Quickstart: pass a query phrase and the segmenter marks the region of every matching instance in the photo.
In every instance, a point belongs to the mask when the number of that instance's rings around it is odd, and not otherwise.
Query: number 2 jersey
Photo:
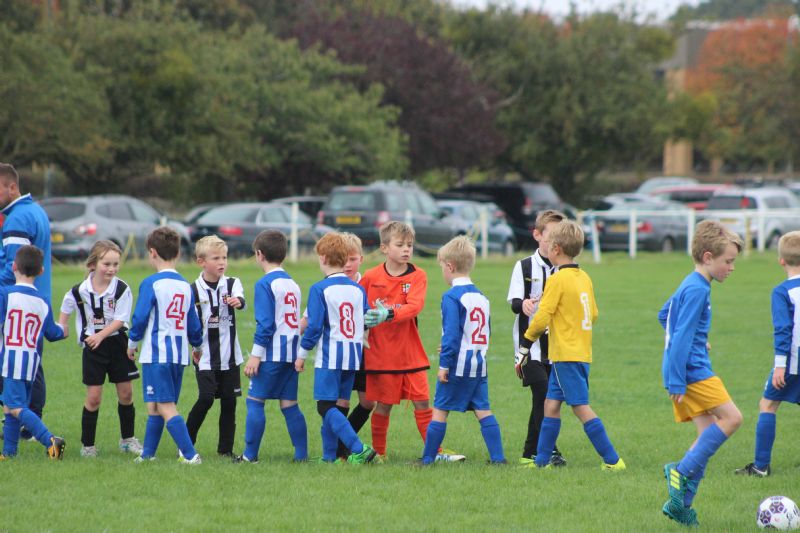
[[[310,288],[308,306],[308,324],[301,341],[299,357],[305,359],[310,350],[317,346],[315,368],[333,370],[359,370],[361,366],[364,334],[364,314],[368,310],[366,292],[359,284],[351,280],[342,273],[331,275],[316,283]]]
[[[558,272],[549,278],[537,311],[534,315],[524,336],[529,340],[534,341],[549,327],[549,359],[554,362],[592,362],[592,326],[598,315],[591,278],[575,264],[560,266]]]
[[[202,347],[203,339],[202,327],[196,312],[190,284],[174,269],[165,269],[144,279],[141,283],[129,330],[129,348],[135,348],[142,339],[139,361],[141,364],[164,363],[188,365],[190,360],[189,346]]]
[[[470,279],[465,277],[453,279],[451,289],[444,293],[441,304],[442,318],[442,336],[439,368],[449,370],[451,376],[462,377],[483,377],[487,376],[486,359],[490,334],[490,305],[488,300],[475,286]]]
[[[299,286],[281,267],[266,274],[256,283],[254,301],[256,328],[251,355],[259,357],[262,361],[280,363],[292,363],[297,359],[299,342],[299,320],[298,312],[301,302],[301,292]]]
[[[2,377],[25,381],[33,381],[40,362],[44,337],[50,341],[56,341],[64,338],[64,332],[60,326],[54,322],[51,308],[47,302],[33,285],[19,283],[0,293],[0,314],[3,318],[3,323],[0,327],[2,334],[2,350],[0,350],[0,359],[2,366]]]

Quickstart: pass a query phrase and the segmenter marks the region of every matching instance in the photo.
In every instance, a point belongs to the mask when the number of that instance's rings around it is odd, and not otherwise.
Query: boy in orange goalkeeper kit
[[[424,271],[410,263],[415,237],[414,229],[402,222],[390,221],[380,228],[380,248],[387,258],[385,262],[365,272],[360,282],[366,290],[369,304],[375,307],[366,313],[365,325],[370,328],[369,346],[364,353],[364,368],[367,377],[366,398],[377,403],[371,419],[372,443],[381,460],[385,460],[386,444],[391,408],[405,399],[412,401],[418,430],[424,442],[432,414],[429,402],[429,390],[427,374],[430,365],[419,335],[417,316],[423,310],[427,286],[427,277]],[[463,456],[440,454],[439,460],[463,460]]]

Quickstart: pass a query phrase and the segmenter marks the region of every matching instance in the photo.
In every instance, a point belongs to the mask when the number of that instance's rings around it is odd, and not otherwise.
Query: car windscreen
[[[198,219],[197,223],[203,225],[211,225],[237,223],[250,222],[254,222],[259,209],[257,206],[251,207],[245,207],[238,205],[232,205],[223,207],[215,208],[211,210]]]
[[[331,195],[327,209],[335,211],[340,210],[367,211],[371,211],[376,209],[376,195],[371,191],[334,191]]]
[[[534,184],[526,184],[527,193],[534,203],[552,204],[560,202],[560,199],[551,185],[547,184],[536,183]]]
[[[708,210],[752,209],[756,209],[756,204],[755,199],[751,197],[727,195],[721,195],[719,196],[712,196],[708,204]]]
[[[86,204],[77,202],[48,202],[41,205],[47,214],[50,221],[57,222],[73,219],[84,215],[86,208]]]

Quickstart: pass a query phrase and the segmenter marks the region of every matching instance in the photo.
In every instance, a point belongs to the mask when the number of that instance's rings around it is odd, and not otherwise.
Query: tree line
[[[606,169],[644,170],[656,166],[667,138],[688,138],[712,157],[723,157],[740,165],[784,165],[796,159],[799,108],[792,97],[800,81],[800,55],[796,42],[784,31],[782,48],[771,47],[769,66],[746,60],[731,66],[726,54],[709,55],[685,95],[669,95],[657,66],[673,54],[676,33],[669,28],[640,23],[634,16],[611,12],[553,20],[538,13],[494,7],[464,11],[434,0],[140,0],[8,0],[0,5],[0,159],[18,165],[52,165],[58,177],[50,192],[74,193],[124,192],[168,198],[182,204],[324,191],[338,183],[362,183],[378,179],[415,179],[432,188],[443,188],[455,182],[510,174],[551,182],[562,195],[574,201],[591,188],[595,175]]]

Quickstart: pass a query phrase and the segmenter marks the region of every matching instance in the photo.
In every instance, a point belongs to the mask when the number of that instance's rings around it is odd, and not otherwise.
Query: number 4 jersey
[[[297,357],[299,342],[299,318],[298,311],[301,301],[301,292],[299,286],[281,267],[266,274],[256,283],[254,301],[256,328],[251,356],[259,357],[262,361],[271,362],[293,363]]]
[[[592,326],[598,315],[593,290],[593,286],[590,277],[575,264],[560,266],[558,272],[549,278],[537,310],[525,334],[526,339],[534,341],[549,327],[549,359],[554,362],[581,362],[592,363]]]
[[[195,307],[190,284],[175,270],[169,269],[158,272],[144,279],[141,284],[129,331],[129,348],[135,348],[143,340],[140,352],[139,362],[143,364],[156,363],[164,363],[189,365],[189,346],[200,347],[203,342],[203,332]]]
[[[442,339],[439,368],[450,370],[450,375],[458,377],[483,377],[487,375],[486,356],[489,344],[490,328],[490,305],[488,300],[475,286],[469,278],[463,277],[452,280],[452,288],[443,294],[441,307],[442,315]]]
[[[64,332],[60,326],[54,322],[50,306],[40,295],[38,291],[32,284],[18,284],[9,288],[7,292],[0,292],[0,314],[3,318],[3,323],[0,327],[3,341],[0,357],[3,377],[24,381],[33,381],[41,357],[43,337],[50,341],[56,341],[64,338]]]

